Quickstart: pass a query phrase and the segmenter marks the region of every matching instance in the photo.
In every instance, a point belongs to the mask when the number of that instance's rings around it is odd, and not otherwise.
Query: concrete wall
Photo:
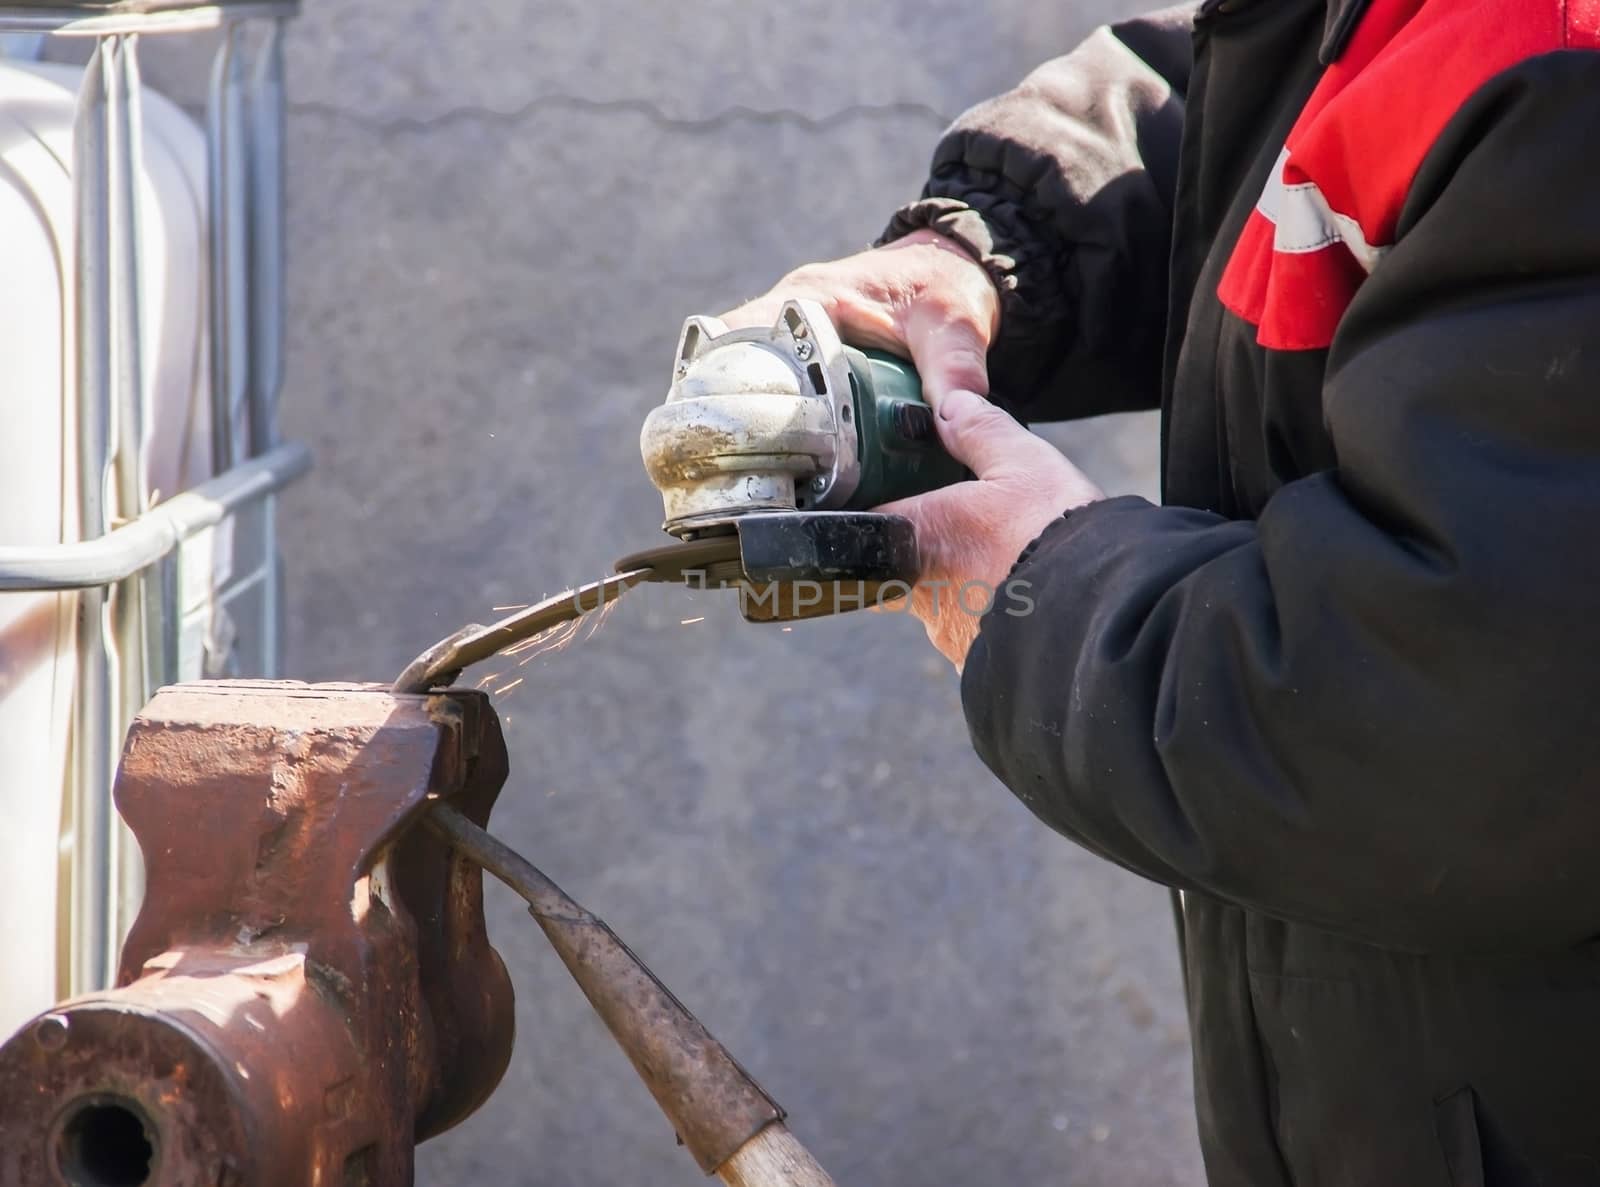
[[[291,371],[284,427],[317,450],[319,470],[282,505],[292,613],[290,676],[389,679],[417,649],[459,625],[607,571],[617,555],[659,542],[660,506],[637,461],[638,422],[663,393],[680,319],[755,295],[793,264],[864,246],[897,203],[916,193],[933,140],[952,114],[1007,85],[1125,4],[689,0],[675,5],[607,0],[425,4],[412,0],[308,0],[292,39]],[[791,1111],[793,1126],[844,1184],[956,1187],[1006,1183],[1197,1184],[1186,1033],[1164,892],[1100,863],[1044,829],[986,773],[967,747],[954,676],[904,616],[854,616],[781,631],[742,624],[727,597],[651,589],[622,604],[593,637],[520,670],[524,683],[501,698],[514,764],[495,829],[611,923]],[[519,1037],[512,1070],[489,1106],[420,1153],[421,1184],[694,1184],[702,1180],[515,900],[491,891],[491,930],[519,985]],[[1137,418],[1056,434],[1090,470],[1120,490],[1151,488],[1151,423]],[[152,70],[191,101],[201,93],[196,61],[154,49]]]

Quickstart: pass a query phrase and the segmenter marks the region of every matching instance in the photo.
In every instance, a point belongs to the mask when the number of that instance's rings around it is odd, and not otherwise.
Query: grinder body
[[[650,413],[640,434],[646,470],[664,499],[664,530],[683,543],[625,557],[618,570],[637,568],[661,575],[699,572],[706,583],[737,586],[748,595],[740,604],[748,620],[781,621],[855,608],[894,583],[907,588],[919,575],[914,530],[909,520],[870,509],[968,478],[967,470],[945,452],[913,366],[892,355],[845,346],[821,306],[810,300],[787,301],[771,328],[731,331],[717,319],[690,317],[684,325],[667,400]]]
[[[886,353],[846,347],[816,301],[787,301],[772,328],[731,331],[716,318],[690,317],[684,324],[668,398],[648,415],[641,432],[641,452],[649,476],[663,496],[666,532],[687,539],[751,513],[774,511],[860,511],[959,481],[967,472],[944,451],[911,364]]]

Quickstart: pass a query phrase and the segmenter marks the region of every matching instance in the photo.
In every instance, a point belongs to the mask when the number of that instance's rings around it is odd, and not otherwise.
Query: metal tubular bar
[[[180,599],[178,553],[176,548],[141,571],[137,578],[143,585],[146,604],[161,607],[161,612],[146,615],[146,631],[147,681],[152,691],[179,680],[180,637],[182,610]]]
[[[113,78],[118,47],[101,40],[90,57],[80,89],[74,126],[76,419],[80,541],[94,541],[104,536],[108,526],[109,431],[114,366],[110,301],[111,234],[109,209]],[[107,590],[87,588],[81,596],[77,643],[77,690],[73,723],[72,842],[68,992],[77,993],[105,986],[112,970],[110,914],[112,823],[110,807],[112,686],[106,624]]]
[[[249,102],[250,142],[248,147],[250,283],[250,454],[255,457],[270,448],[278,439],[277,414],[283,379],[285,308],[285,167],[284,156],[286,113],[283,40],[285,20],[281,18],[268,23],[252,73]],[[283,604],[279,574],[275,507],[268,506],[262,518],[261,553],[268,573],[259,602],[259,657],[263,675],[278,676],[282,657]]]
[[[188,33],[214,30],[231,21],[267,17],[290,16],[298,12],[299,4],[294,0],[261,0],[253,3],[222,4],[206,3],[184,7],[176,6],[153,11],[96,11],[95,6],[13,7],[0,10],[0,32],[51,33],[55,35],[99,38],[114,35]]]
[[[111,157],[109,201],[110,245],[108,278],[113,362],[112,434],[117,520],[129,520],[145,510],[142,458],[143,414],[145,402],[141,331],[140,186],[142,167],[141,85],[134,36],[108,39],[114,88],[110,96],[112,117],[108,145]]]
[[[252,78],[249,106],[251,133],[249,164],[250,197],[249,204],[251,297],[250,412],[251,455],[260,454],[276,442],[276,415],[283,377],[285,306],[285,251],[284,228],[285,198],[284,151],[286,112],[283,44],[284,20],[270,22],[258,53]]]
[[[0,547],[0,590],[94,590],[124,580],[166,557],[182,540],[217,523],[247,503],[279,491],[311,469],[310,451],[298,442],[288,442],[193,489],[160,503],[135,521],[99,537],[77,543],[44,548]]]
[[[207,115],[209,212],[211,223],[211,269],[210,273],[213,467],[220,474],[246,455],[249,424],[248,195],[248,165],[246,156],[247,96],[242,30],[238,24],[227,25],[213,64]]]
[[[137,518],[146,508],[143,447],[143,418],[146,399],[142,336],[141,195],[143,176],[141,81],[135,34],[112,38],[114,57],[111,139],[111,266],[109,275],[113,346],[113,459],[117,504],[114,522],[124,523]],[[149,682],[147,619],[154,606],[146,599],[146,581],[135,575],[118,584],[111,602],[111,619],[117,695],[111,722],[113,739],[119,742],[154,688]],[[143,891],[143,867],[137,844],[111,805],[109,782],[105,791],[112,835],[111,959],[114,963],[122,936],[131,924]]]

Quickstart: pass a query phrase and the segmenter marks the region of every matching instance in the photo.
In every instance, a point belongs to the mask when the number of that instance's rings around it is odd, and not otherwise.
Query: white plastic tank
[[[75,442],[68,410],[73,406],[71,133],[81,69],[62,65],[0,60],[0,360],[0,544],[41,546],[77,539]],[[0,954],[0,1037],[55,1000],[65,987],[58,975],[62,823],[74,686],[74,620],[78,601],[74,594],[0,593]],[[210,477],[207,335],[204,280],[206,174],[204,134],[182,108],[145,88],[143,100],[144,145],[142,189],[143,358],[147,385],[145,490],[159,500]]]

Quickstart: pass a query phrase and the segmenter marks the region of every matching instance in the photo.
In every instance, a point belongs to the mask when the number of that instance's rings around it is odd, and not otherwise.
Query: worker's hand
[[[1007,589],[1007,579],[1023,548],[1064,512],[1106,497],[1093,483],[1052,445],[1031,432],[998,407],[971,391],[955,390],[942,401],[936,421],[946,450],[970,469],[976,478],[886,505],[877,510],[905,516],[915,523],[921,561],[921,576],[910,597],[910,609],[923,623],[932,642],[960,671],[978,631],[981,615],[993,604],[1000,613],[1048,613],[1049,607],[1033,605],[1027,589]]]
[[[987,351],[999,327],[999,295],[984,269],[956,243],[931,230],[921,230],[892,243],[834,261],[803,266],[788,275],[764,295],[721,316],[730,328],[771,327],[784,301],[803,297],[819,301],[845,341],[857,347],[876,347],[910,358],[921,378],[925,398],[935,409],[949,392],[962,389],[988,394]]]

